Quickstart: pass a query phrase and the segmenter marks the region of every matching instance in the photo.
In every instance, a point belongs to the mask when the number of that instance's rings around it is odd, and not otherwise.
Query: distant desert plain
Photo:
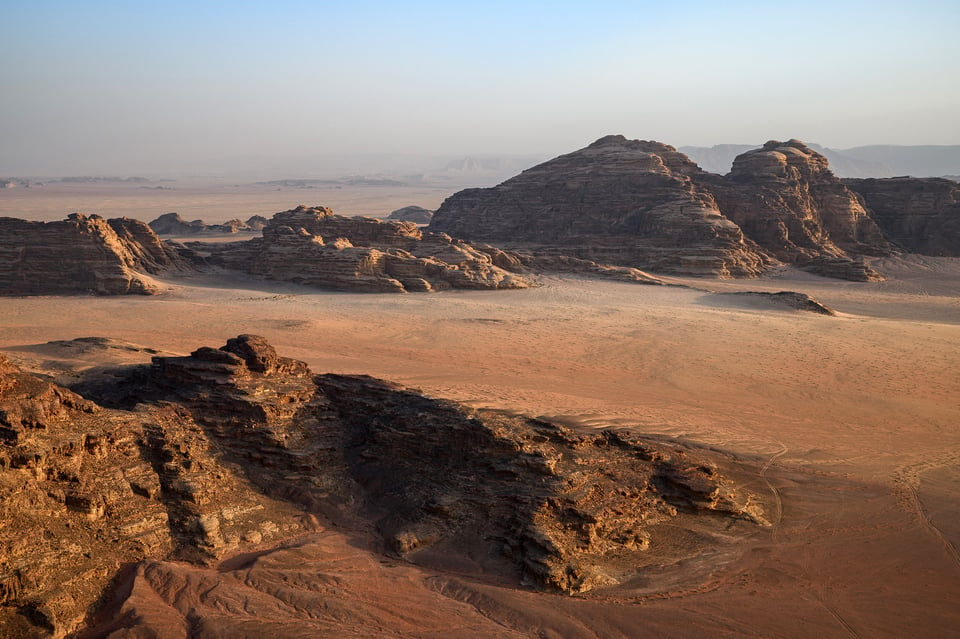
[[[204,568],[182,563],[182,580],[140,597],[138,627],[102,626],[76,636],[205,636],[562,637],[950,637],[960,626],[960,259],[906,255],[871,259],[870,264],[887,278],[878,282],[844,282],[781,266],[756,279],[663,278],[667,286],[650,286],[560,274],[540,277],[539,288],[393,295],[329,292],[288,284],[197,273],[154,277],[158,296],[34,296],[0,300],[0,350],[20,368],[68,384],[91,367],[149,362],[152,353],[183,355],[245,333],[264,336],[280,355],[304,361],[315,372],[375,376],[438,398],[555,421],[581,433],[616,428],[687,446],[726,461],[738,483],[756,495],[766,524],[743,531],[731,524],[705,541],[695,528],[664,524],[653,533],[651,567],[628,582],[579,594],[539,592],[492,573],[455,563],[407,561],[382,551],[374,539],[320,520],[313,531],[247,551],[305,601],[322,589],[326,603],[317,611],[278,601],[249,570],[250,554]],[[273,213],[302,203],[329,206],[338,214],[382,217],[404,204],[437,208],[450,186],[366,186],[314,189],[195,186],[166,192],[122,183],[8,189],[0,194],[0,215],[55,221],[74,211],[149,220],[169,211],[211,222]],[[763,298],[733,292],[804,292],[836,312],[831,316],[780,307]],[[108,346],[80,348],[62,342],[85,337],[109,337]]]

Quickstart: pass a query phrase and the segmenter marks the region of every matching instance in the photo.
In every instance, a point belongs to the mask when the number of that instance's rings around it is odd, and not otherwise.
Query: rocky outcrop
[[[758,275],[771,261],[739,228],[720,212],[711,193],[701,187],[691,178],[702,171],[675,148],[655,142],[628,140],[621,136],[606,136],[587,147],[527,170],[491,189],[467,189],[448,198],[436,213],[428,228],[468,239],[521,245],[578,258],[660,272],[729,277]]]
[[[96,215],[71,214],[66,220],[58,222],[36,222],[0,217],[0,295],[72,294],[89,293],[104,295],[154,292],[154,288],[143,275],[155,274],[172,269],[189,269],[190,265],[175,248],[162,242],[145,223],[127,218],[106,220]]]
[[[793,263],[828,276],[854,280],[879,279],[863,262],[863,256],[889,255],[893,250],[856,195],[829,171],[827,159],[797,140],[784,142],[770,141],[760,148],[739,155],[734,161],[731,172],[725,177],[703,174],[697,180],[714,195],[723,213],[769,254],[784,262]]]
[[[282,357],[262,338],[243,334],[218,349],[203,347],[184,357],[154,357],[152,365],[127,369],[109,382],[86,384],[84,397],[20,371],[0,357],[0,513],[6,523],[0,530],[0,631],[3,636],[61,636],[79,627],[112,578],[127,584],[121,565],[140,575],[166,558],[202,566],[315,527],[317,520],[379,538],[382,551],[429,568],[442,557],[477,563],[475,570],[538,588],[573,593],[634,578],[659,527],[708,522],[696,533],[702,543],[728,543],[735,530],[747,533],[765,520],[753,497],[724,477],[724,465],[682,447],[644,439],[623,431],[576,432],[545,421],[468,408],[415,393],[371,378],[312,374],[304,363]],[[136,596],[121,587],[112,598]],[[136,626],[137,618],[123,618],[122,627]],[[704,533],[718,521],[717,536]]]
[[[223,466],[213,444],[185,410],[173,405],[144,406],[134,412],[106,409],[63,388],[19,371],[0,355],[0,517],[5,524],[0,529],[0,637],[60,636],[79,627],[122,566],[151,557],[166,557],[205,565],[228,552],[305,529],[296,509],[251,490],[233,468]]]
[[[445,200],[429,227],[463,237],[523,246],[536,253],[563,255],[666,273],[722,276],[753,276],[783,261],[823,275],[855,280],[879,279],[863,258],[890,254],[894,251],[858,197],[830,171],[826,158],[797,141],[773,141],[738,156],[728,176],[707,173],[671,146],[610,135],[582,149],[534,167],[492,189],[467,189]]]
[[[792,291],[769,292],[739,291],[741,292],[713,293],[707,297],[724,300],[742,300],[748,304],[753,303],[766,308],[777,308],[808,312],[824,315],[832,316],[836,315],[835,311],[808,295]]]
[[[301,206],[293,210],[277,213],[262,231],[263,237],[241,243],[192,245],[208,254],[212,264],[270,279],[326,288],[370,292],[407,292],[440,290],[449,288],[490,289],[526,288],[532,283],[522,275],[505,268],[519,269],[519,259],[492,247],[478,247],[439,233],[423,233],[413,222],[385,222],[371,218],[352,218],[336,215],[328,208]]]
[[[693,460],[686,451],[646,442],[625,432],[578,433],[548,422],[489,411],[474,411],[452,403],[433,400],[372,379],[324,375],[316,380],[345,430],[345,456],[352,478],[364,492],[365,508],[391,552],[429,566],[433,556],[467,554],[508,560],[522,581],[538,588],[571,593],[618,583],[634,570],[633,565],[650,544],[650,529],[677,516],[678,511],[710,513],[762,523],[761,512],[722,478],[716,467]]]
[[[199,234],[215,234],[248,232],[253,233],[260,231],[267,220],[262,216],[253,216],[245,222],[238,219],[233,219],[221,224],[207,224],[201,220],[186,221],[178,213],[172,212],[161,215],[148,224],[157,235],[168,235],[179,236]]]
[[[937,178],[921,178],[898,177],[883,179],[853,179],[843,180],[845,185],[862,197],[872,217],[888,239],[904,250],[925,255],[960,257],[960,186],[955,181]]]
[[[403,221],[412,222],[418,224],[429,224],[432,219],[434,212],[425,208],[418,206],[407,206],[393,211],[387,216],[386,220]]]

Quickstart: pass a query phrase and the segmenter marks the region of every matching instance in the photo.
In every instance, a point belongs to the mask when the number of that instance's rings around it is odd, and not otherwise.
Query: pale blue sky
[[[314,156],[360,153],[415,154],[556,154],[578,148],[610,132],[677,145],[761,142],[768,139],[795,137],[837,148],[869,144],[960,144],[960,37],[960,4],[956,0],[899,2],[564,2],[294,2],[67,2],[7,0],[0,21],[0,175],[117,174],[246,169],[308,165]]]

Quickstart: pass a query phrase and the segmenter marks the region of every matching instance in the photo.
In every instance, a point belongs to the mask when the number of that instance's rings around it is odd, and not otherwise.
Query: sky
[[[793,137],[839,149],[870,144],[960,144],[960,3],[955,0],[758,2],[678,0],[670,2],[553,2],[357,1],[187,2],[5,0],[0,13],[0,176],[111,175],[302,171],[339,156],[555,155],[575,150],[608,133],[661,141],[676,146],[752,143]]]

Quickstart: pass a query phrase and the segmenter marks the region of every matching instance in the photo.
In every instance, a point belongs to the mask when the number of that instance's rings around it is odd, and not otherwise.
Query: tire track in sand
[[[914,514],[923,527],[931,532],[954,562],[960,565],[960,552],[954,545],[932,521],[919,495],[920,477],[926,472],[942,467],[960,463],[960,456],[956,452],[933,459],[903,466],[895,473],[894,482],[898,495],[898,501]]]

